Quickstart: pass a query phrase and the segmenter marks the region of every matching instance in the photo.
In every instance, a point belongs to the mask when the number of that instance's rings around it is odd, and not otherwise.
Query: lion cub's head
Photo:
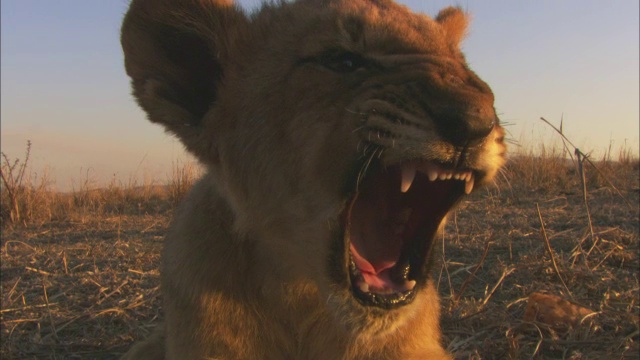
[[[235,212],[235,230],[253,240],[264,256],[273,258],[274,272],[314,281],[333,308],[359,327],[384,319],[395,319],[425,291],[434,236],[447,213],[461,198],[492,178],[503,163],[505,147],[490,88],[468,67],[459,47],[468,23],[465,14],[455,7],[442,10],[434,20],[387,0],[303,0],[266,6],[249,18],[227,0],[141,0],[134,3],[124,23],[122,41],[135,95],[151,120],[162,124],[208,167],[222,196]]]

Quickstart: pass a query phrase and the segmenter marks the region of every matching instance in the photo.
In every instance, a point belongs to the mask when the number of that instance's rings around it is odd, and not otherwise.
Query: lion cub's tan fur
[[[344,205],[344,183],[350,179],[353,164],[363,151],[362,112],[369,111],[368,95],[380,86],[404,99],[402,111],[423,114],[417,101],[406,95],[405,85],[415,76],[399,71],[375,76],[376,88],[362,89],[367,79],[354,80],[350,60],[324,63],[316,57],[329,49],[344,49],[376,58],[377,65],[394,70],[417,55],[435,58],[461,80],[477,79],[466,67],[458,46],[466,29],[466,17],[459,9],[444,9],[434,21],[387,0],[303,0],[266,6],[250,18],[227,0],[133,0],[123,25],[122,38],[127,73],[131,76],[134,95],[151,120],[167,127],[209,170],[180,205],[166,239],[161,266],[165,321],[156,333],[131,349],[124,359],[449,359],[440,342],[438,297],[431,282],[423,286],[411,304],[390,311],[372,310],[354,301],[348,289],[333,283],[326,264],[336,231],[335,220]],[[450,109],[451,105],[475,103],[493,110],[493,96],[447,90],[435,79],[431,91],[425,91],[422,100]],[[497,126],[474,154],[474,163],[490,178],[502,163],[502,130]],[[427,115],[420,134],[424,156],[445,162],[445,143]],[[402,136],[380,161],[392,161],[414,155],[411,143],[401,147]],[[442,79],[435,69],[430,78]]]

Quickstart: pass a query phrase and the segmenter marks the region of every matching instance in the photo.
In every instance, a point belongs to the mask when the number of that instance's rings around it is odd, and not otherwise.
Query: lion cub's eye
[[[331,51],[321,55],[319,58],[319,62],[325,67],[335,72],[346,73],[355,71],[366,66],[368,62],[362,56],[354,53],[343,51]]]

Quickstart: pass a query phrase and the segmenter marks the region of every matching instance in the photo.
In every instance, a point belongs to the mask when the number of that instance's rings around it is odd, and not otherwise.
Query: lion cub
[[[207,172],[180,206],[166,239],[161,266],[165,321],[156,334],[131,349],[124,359],[450,359],[441,345],[438,297],[429,275],[432,263],[434,239],[448,212],[464,197],[491,179],[503,163],[505,147],[490,88],[468,66],[459,48],[468,20],[459,8],[445,8],[433,19],[388,0],[303,0],[267,4],[249,17],[229,0],[133,0],[124,21],[122,35],[126,71],[132,80],[133,94],[152,122],[160,123],[206,166]]]

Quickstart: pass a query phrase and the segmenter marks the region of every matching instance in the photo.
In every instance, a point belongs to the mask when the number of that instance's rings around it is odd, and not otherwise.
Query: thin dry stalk
[[[22,311],[40,308],[52,306],[57,305],[57,303],[46,303],[48,304],[31,305],[19,307],[15,308],[3,309],[0,310],[0,314],[12,312]]]
[[[534,325],[539,335],[539,339],[531,356],[532,359],[539,351],[544,339],[544,336],[539,326],[535,324]]]
[[[442,260],[444,269],[447,275],[448,282],[450,290],[450,295],[453,299],[454,296],[455,298],[454,289],[452,285],[451,275],[449,271],[446,259],[445,244],[445,232],[443,229],[442,234]]]
[[[564,149],[571,159],[571,160],[575,162],[572,153],[567,145],[567,143],[563,136],[561,139],[563,144]],[[559,130],[562,135],[563,133],[563,114],[562,114],[560,122],[560,126]]]
[[[590,160],[588,156],[580,151],[561,131],[548,121],[542,117],[540,119],[553,128],[557,132],[559,133],[561,137],[567,141],[575,150],[576,154],[580,153],[583,157],[598,173],[616,192],[627,205],[629,208],[633,209],[634,207],[622,194],[620,191],[596,165]]]
[[[98,300],[97,303],[98,305],[102,303],[107,299],[113,295],[120,292],[123,287],[129,283],[129,281],[127,280],[125,280],[114,290],[105,295],[102,299]]]
[[[43,288],[44,298],[48,316],[53,333],[52,334],[54,338],[58,343],[59,341],[58,334],[56,329],[55,322],[54,322],[48,297],[46,285],[43,278]]]
[[[569,294],[572,299],[573,295],[564,281],[561,275],[555,259],[555,257],[548,238],[545,227],[540,210],[538,202],[536,203],[536,207],[541,227],[541,231],[545,242],[546,249],[550,256],[554,270],[559,279],[563,285],[568,294]]]
[[[25,269],[26,270],[41,274],[42,275],[48,276],[52,275],[51,273],[38,269],[26,266]]]
[[[587,195],[586,178],[583,163],[584,157],[580,151],[576,147],[575,154],[578,160],[579,171],[582,187],[582,197],[585,207],[588,221],[589,229],[592,245],[590,249],[584,257],[585,264],[587,263],[587,259],[596,245],[597,244],[597,240],[594,234],[592,220]],[[579,247],[582,251],[582,242]]]
[[[489,301],[501,284],[502,284],[506,277],[516,271],[516,267],[508,267],[510,268],[505,268],[502,273],[501,276],[488,294],[486,295],[481,304],[481,307],[484,307]]]
[[[69,275],[68,262],[67,263],[66,251],[63,251],[63,255],[62,257],[63,263],[65,274],[65,275]]]
[[[483,265],[487,255],[490,247],[492,243],[488,242],[486,246],[482,256],[479,262],[472,272],[469,275],[462,285],[456,296],[454,298],[453,303],[454,308],[462,296],[467,287],[475,276],[477,272]]]

